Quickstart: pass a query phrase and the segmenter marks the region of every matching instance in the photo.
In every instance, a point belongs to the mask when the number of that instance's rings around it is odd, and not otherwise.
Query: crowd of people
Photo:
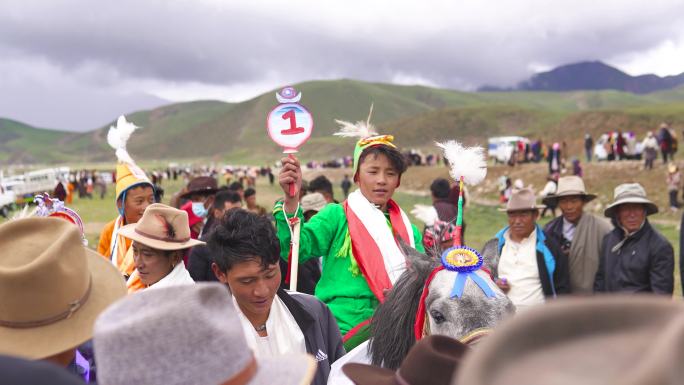
[[[258,205],[250,173],[220,173],[208,169],[188,177],[186,186],[163,205],[155,192],[161,181],[150,178],[126,152],[126,140],[116,142],[115,206],[119,214],[103,228],[96,251],[83,246],[84,232],[79,216],[55,199],[31,215],[0,224],[0,243],[5,248],[0,264],[0,367],[12,383],[43,384],[316,384],[512,384],[580,383],[601,378],[649,379],[633,383],[673,384],[680,382],[680,349],[674,348],[683,332],[684,304],[665,300],[674,293],[674,250],[669,242],[647,219],[659,210],[639,183],[619,184],[602,217],[587,212],[584,207],[597,196],[588,191],[580,174],[557,177],[555,191],[543,195],[541,205],[533,189],[511,183],[501,211],[509,225],[492,233],[480,253],[469,248],[473,261],[451,258],[452,247],[465,245],[464,201],[469,197],[454,180],[435,179],[429,188],[432,201],[422,227],[415,226],[393,197],[410,162],[387,135],[379,135],[367,121],[342,127],[356,136],[350,173],[342,180],[343,202],[336,201],[331,181],[323,175],[304,182],[301,164],[296,157],[283,158],[276,179],[283,193],[270,210]],[[379,308],[415,325],[406,353],[393,368],[383,367],[383,359],[364,359],[378,332]],[[501,327],[446,328],[449,301],[462,301],[462,313],[488,312],[487,301],[500,301],[507,311],[497,312],[491,323],[502,322]],[[414,305],[382,307],[400,297],[422,262],[406,258],[414,252],[439,265],[424,282],[417,282]],[[449,268],[455,277],[444,293],[429,287]],[[542,227],[538,222],[545,207],[559,208],[561,214]],[[561,148],[551,145],[550,171],[557,171]],[[110,137],[129,124],[121,117]],[[297,271],[297,291],[286,290]],[[477,263],[475,270],[458,270],[463,264]],[[630,357],[642,357],[642,362],[631,368]]]

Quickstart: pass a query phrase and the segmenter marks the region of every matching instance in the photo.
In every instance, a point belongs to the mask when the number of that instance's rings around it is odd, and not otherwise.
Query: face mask
[[[208,210],[204,207],[204,203],[202,202],[193,202],[192,205],[192,210],[195,215],[201,218],[205,218],[208,214]]]

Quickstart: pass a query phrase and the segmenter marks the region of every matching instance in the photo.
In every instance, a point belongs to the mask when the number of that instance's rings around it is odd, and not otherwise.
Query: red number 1
[[[295,135],[301,133],[305,131],[303,127],[297,127],[296,118],[294,110],[291,110],[284,114],[283,113],[282,119],[287,120],[285,119],[289,119],[290,123],[290,128],[285,130],[282,130],[281,133],[283,135]]]

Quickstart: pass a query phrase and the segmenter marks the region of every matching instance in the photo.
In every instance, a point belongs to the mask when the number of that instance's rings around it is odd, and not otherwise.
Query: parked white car
[[[517,147],[519,142],[522,142],[528,146],[530,142],[528,138],[517,136],[506,136],[504,137],[493,137],[488,139],[488,157],[498,163],[508,163],[514,151]]]
[[[6,218],[10,215],[9,214],[15,203],[16,197],[13,191],[6,191],[2,185],[0,185],[0,215]]]

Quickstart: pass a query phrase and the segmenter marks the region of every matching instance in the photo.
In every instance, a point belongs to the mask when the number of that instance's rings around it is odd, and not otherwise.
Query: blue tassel
[[[484,279],[473,272],[468,273],[457,273],[453,288],[452,287],[451,298],[457,297],[461,298],[464,290],[465,284],[468,278],[471,278],[483,292],[487,297],[495,298],[495,293]]]

